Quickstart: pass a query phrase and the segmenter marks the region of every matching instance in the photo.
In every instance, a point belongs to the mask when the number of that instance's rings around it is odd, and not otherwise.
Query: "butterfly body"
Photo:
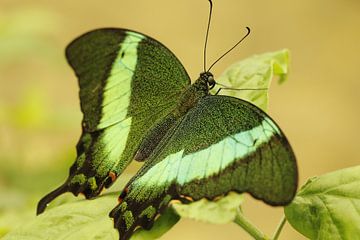
[[[152,129],[147,135],[142,142],[133,160],[144,161],[156,147],[167,132],[175,125],[177,121],[181,118],[192,108],[196,105],[201,98],[205,96],[210,94],[209,91],[211,89],[215,82],[213,78],[213,74],[209,72],[200,73],[200,77],[182,93],[178,103],[171,113],[161,122]]]
[[[82,133],[77,148],[77,158],[70,170],[69,176],[63,185],[46,195],[38,204],[38,213],[43,212],[47,204],[60,194],[68,191],[75,194],[84,193],[86,198],[92,198],[98,195],[104,187],[109,187],[132,160],[144,161],[144,165],[126,185],[120,196],[118,205],[110,213],[120,234],[120,239],[129,239],[137,227],[151,228],[155,218],[174,200],[179,200],[185,203],[203,198],[214,199],[232,191],[240,193],[247,192],[256,198],[272,205],[286,205],[293,199],[297,186],[297,169],[295,156],[284,134],[272,119],[260,109],[251,103],[229,96],[211,95],[209,91],[216,85],[213,75],[205,70],[192,85],[186,70],[172,52],[155,39],[140,33],[125,29],[108,28],[94,30],[79,37],[69,44],[66,50],[67,59],[79,79],[81,108],[84,115]]]

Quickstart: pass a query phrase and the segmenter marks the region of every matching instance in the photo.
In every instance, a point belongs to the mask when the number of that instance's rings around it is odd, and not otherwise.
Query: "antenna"
[[[218,95],[221,90],[232,90],[241,91],[245,90],[246,91],[250,90],[252,91],[256,90],[254,91],[261,90],[268,90],[268,88],[237,88],[229,87],[225,85],[220,83],[216,83],[217,85],[221,86],[214,95]]]
[[[213,66],[225,56],[240,44],[250,33],[251,32],[249,27],[246,27],[247,31],[247,33],[232,47],[222,55],[211,65],[207,71],[210,71]]]
[[[203,52],[204,60],[204,72],[206,72],[206,57],[207,45],[209,32],[210,26],[211,21],[212,11],[213,4],[211,0],[209,0],[210,7],[209,11],[209,15],[207,27],[205,42],[204,47],[204,54]]]

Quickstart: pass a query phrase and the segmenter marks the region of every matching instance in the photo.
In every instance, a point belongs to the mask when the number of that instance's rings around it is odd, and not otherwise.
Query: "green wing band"
[[[96,129],[102,129],[122,121],[128,117],[128,110],[130,103],[130,99],[132,91],[131,83],[136,68],[138,57],[138,44],[144,37],[141,35],[133,33],[128,33],[128,34],[123,41],[117,57],[113,63],[109,77],[107,78],[105,86],[103,90],[103,98],[101,106],[101,118],[99,123],[96,127]]]
[[[109,83],[108,79],[113,77],[111,74],[115,72],[113,69],[113,63],[120,57],[119,54],[122,44],[127,36],[126,32],[113,29],[98,29],[82,35],[70,43],[66,49],[66,56],[69,64],[73,68],[78,79],[80,90],[79,94],[81,102],[81,109],[84,114],[83,125],[87,131],[93,131],[97,129],[101,118],[103,117],[103,110],[101,107],[104,97],[104,87]],[[131,77],[124,71],[123,77],[127,78]]]
[[[155,126],[174,109],[182,92],[190,85],[190,79],[182,65],[172,52],[155,40],[142,34],[122,29],[98,29],[85,34],[74,40],[66,49],[66,55],[69,63],[74,70],[79,80],[80,91],[81,109],[84,115],[82,125],[83,132],[77,146],[77,159],[70,169],[69,177],[64,184],[44,197],[38,204],[38,214],[45,210],[46,204],[62,193],[69,191],[75,194],[83,193],[87,199],[97,196],[104,187],[109,187],[132,160],[142,140],[147,134]]]
[[[131,180],[122,196],[122,201],[111,213],[120,234],[120,239],[128,239],[136,226],[146,227],[150,226],[156,214],[151,217],[144,217],[144,211],[149,208],[155,208],[158,214],[173,199],[184,201],[189,197],[195,200],[203,198],[211,199],[226,194],[231,191],[242,192],[247,192],[271,205],[286,205],[293,199],[297,186],[297,170],[295,157],[291,148],[285,137],[277,125],[267,115],[254,105],[242,100],[225,96],[209,96],[201,99],[198,104],[179,120],[177,128],[162,140],[166,142],[161,149],[156,149],[136,176]]]

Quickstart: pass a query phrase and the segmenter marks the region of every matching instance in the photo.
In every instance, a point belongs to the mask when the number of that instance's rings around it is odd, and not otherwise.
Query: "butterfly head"
[[[208,89],[210,89],[214,88],[215,84],[216,84],[213,74],[210,72],[204,72],[200,73],[200,80],[205,83],[208,87]]]

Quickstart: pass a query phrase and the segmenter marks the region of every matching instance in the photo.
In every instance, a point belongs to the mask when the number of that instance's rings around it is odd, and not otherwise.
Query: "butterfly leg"
[[[218,95],[219,93],[223,88],[219,88],[215,94],[213,95]]]

